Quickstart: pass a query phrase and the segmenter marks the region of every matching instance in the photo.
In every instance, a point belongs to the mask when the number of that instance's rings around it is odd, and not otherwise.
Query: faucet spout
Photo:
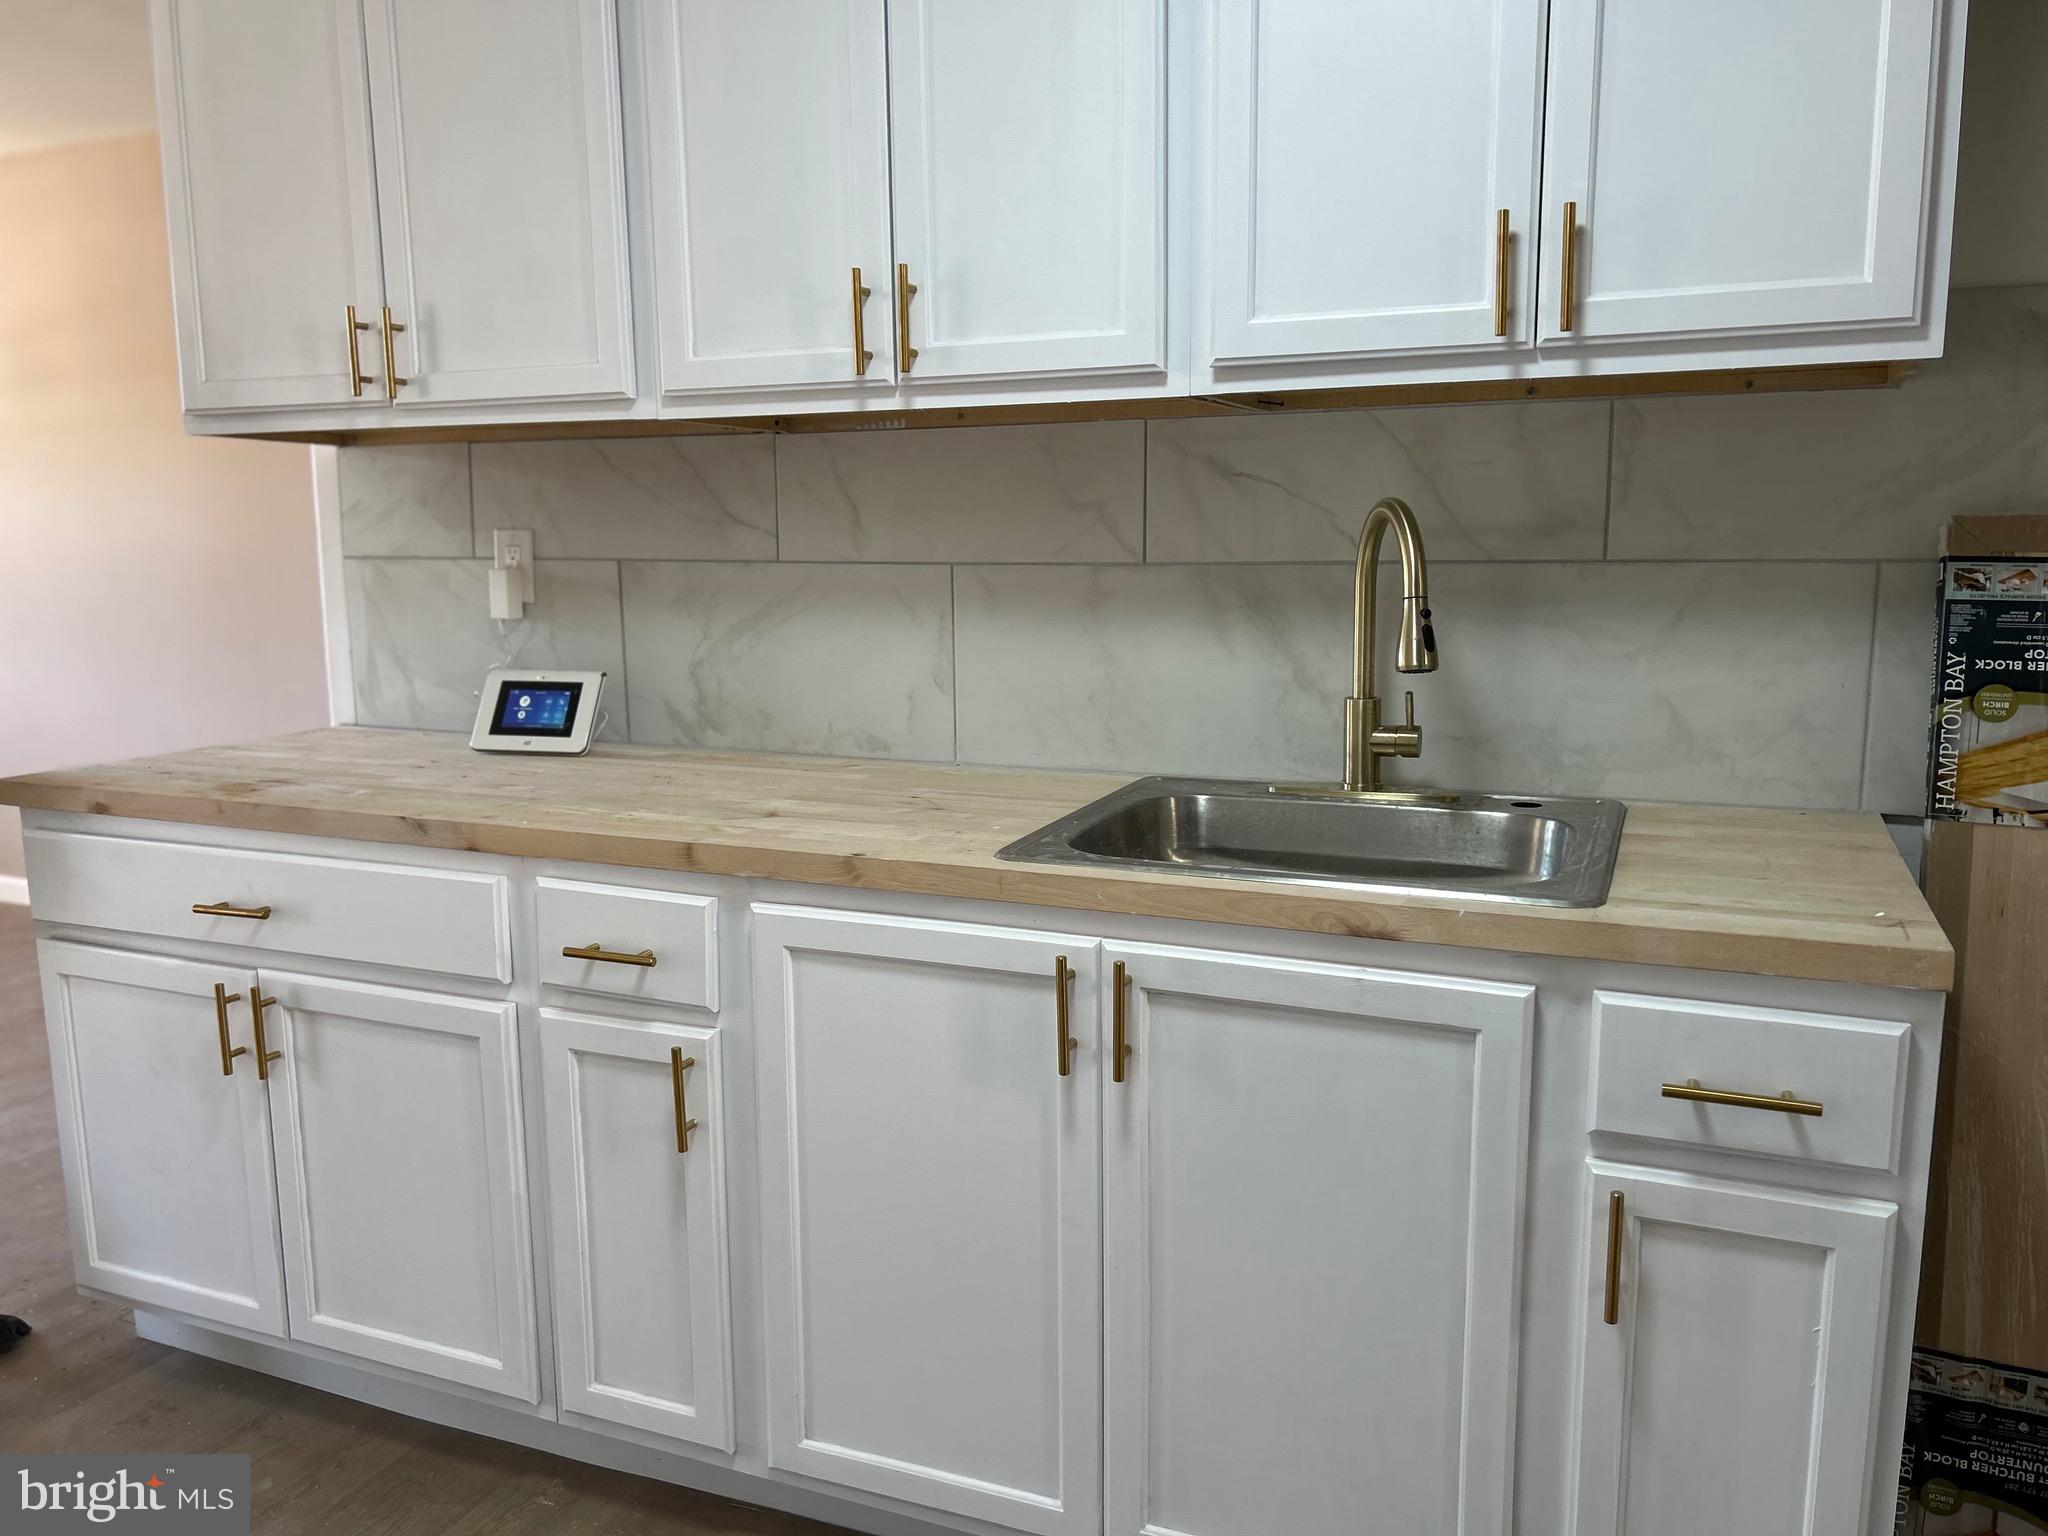
[[[1377,571],[1382,543],[1390,528],[1395,535],[1402,571],[1402,600],[1395,664],[1403,674],[1436,670],[1437,658],[1427,592],[1426,566],[1420,531],[1411,509],[1399,498],[1387,497],[1372,506],[1360,533],[1355,569],[1353,673],[1351,694],[1345,701],[1345,760],[1343,788],[1349,791],[1379,791],[1382,787],[1379,759],[1384,756],[1420,756],[1420,732],[1414,721],[1412,692],[1407,694],[1403,725],[1381,725],[1382,702],[1376,694],[1375,668]]]

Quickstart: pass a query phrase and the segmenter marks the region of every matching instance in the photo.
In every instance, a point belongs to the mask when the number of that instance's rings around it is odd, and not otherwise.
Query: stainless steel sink
[[[1470,794],[1363,795],[1254,782],[1154,777],[1142,779],[1000,850],[1000,859],[1110,869],[1144,869],[1231,878],[1298,882],[1372,891],[1450,895],[1479,900],[1582,907],[1602,905],[1607,897],[1626,808],[1617,800]]]

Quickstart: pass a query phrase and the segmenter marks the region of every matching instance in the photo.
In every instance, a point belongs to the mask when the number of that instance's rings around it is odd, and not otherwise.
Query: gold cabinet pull
[[[407,326],[394,320],[389,306],[385,304],[382,308],[382,336],[387,400],[396,400],[399,388],[410,383],[411,379],[397,375],[394,346],[394,335],[406,331]]]
[[[233,1059],[247,1053],[247,1047],[230,1047],[228,1015],[228,1005],[241,999],[242,993],[227,993],[224,984],[214,983],[213,988],[222,1071],[224,1076],[233,1076]]]
[[[856,363],[856,377],[865,376],[868,366],[873,358],[873,353],[864,346],[864,303],[871,295],[871,289],[863,285],[861,267],[851,267],[852,297],[853,346]]]
[[[1065,955],[1058,955],[1055,960],[1057,1049],[1058,1073],[1062,1078],[1071,1074],[1073,1052],[1075,1043],[1070,1031],[1070,985],[1074,974]]]
[[[1610,1193],[1609,1204],[1603,1320],[1608,1325],[1617,1325],[1619,1321],[1622,1245],[1625,1209],[1624,1193],[1618,1189]]]
[[[268,919],[272,913],[271,905],[241,907],[227,902],[195,904],[191,907],[192,914],[199,915],[234,917],[260,921]]]
[[[364,392],[364,386],[375,381],[373,376],[364,375],[361,366],[358,333],[372,329],[370,322],[358,320],[355,305],[349,303],[346,307],[346,335],[352,397],[360,399]]]
[[[1662,1098],[1771,1111],[1801,1116],[1820,1117],[1824,1112],[1823,1102],[1799,1099],[1790,1089],[1775,1097],[1765,1095],[1703,1087],[1697,1079],[1688,1079],[1683,1083],[1663,1083],[1661,1089]]]
[[[634,953],[629,953],[607,950],[595,942],[581,947],[564,947],[562,954],[567,958],[651,968],[657,964],[656,956],[650,948]]]
[[[699,1123],[685,1114],[685,1074],[697,1064],[694,1057],[684,1055],[681,1047],[677,1046],[670,1051],[676,1145],[676,1150],[680,1155],[689,1152],[690,1136]]]
[[[250,994],[257,1069],[259,1080],[268,1081],[268,1064],[281,1058],[281,1052],[268,1049],[264,1020],[264,1009],[277,1003],[277,998],[263,996],[259,983]]]
[[[1127,1036],[1127,995],[1129,979],[1125,961],[1118,961],[1113,964],[1112,987],[1112,1010],[1113,1028],[1112,1071],[1113,1081],[1120,1084],[1126,1081],[1128,1059],[1132,1052]]]
[[[911,345],[910,316],[910,299],[919,291],[918,286],[910,282],[907,263],[899,263],[897,275],[898,361],[898,371],[906,375],[920,352]]]
[[[1561,256],[1560,313],[1561,331],[1570,332],[1575,328],[1575,297],[1578,236],[1577,203],[1573,201],[1564,203]]]
[[[1494,307],[1495,337],[1505,337],[1508,332],[1509,296],[1510,209],[1500,209],[1497,213],[1495,237]]]

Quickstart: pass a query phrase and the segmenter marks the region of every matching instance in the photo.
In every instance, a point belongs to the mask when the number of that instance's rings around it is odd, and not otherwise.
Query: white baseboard
[[[28,884],[25,876],[0,874],[0,905],[14,905],[27,906],[29,902]]]

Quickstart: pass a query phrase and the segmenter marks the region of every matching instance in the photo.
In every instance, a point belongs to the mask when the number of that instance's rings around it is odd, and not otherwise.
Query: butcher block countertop
[[[1163,874],[1113,872],[997,861],[997,849],[1130,781],[1128,776],[600,745],[584,758],[475,754],[459,734],[335,727],[225,747],[0,781],[0,802],[31,808],[608,864],[1473,947],[1501,951],[1942,990],[1952,983],[1954,954],[1876,815],[1644,804],[1630,806],[1609,902],[1582,910]]]

